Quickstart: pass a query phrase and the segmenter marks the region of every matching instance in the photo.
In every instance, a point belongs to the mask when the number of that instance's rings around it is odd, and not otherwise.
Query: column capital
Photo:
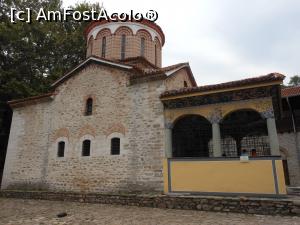
[[[213,124],[218,123],[219,123],[222,118],[222,111],[219,109],[214,109],[209,115],[207,119]]]
[[[174,125],[172,122],[165,122],[165,128],[168,129],[173,129]]]
[[[262,117],[266,119],[270,118],[274,118],[274,112],[272,108],[269,108],[265,110],[266,111],[260,112],[260,113]]]

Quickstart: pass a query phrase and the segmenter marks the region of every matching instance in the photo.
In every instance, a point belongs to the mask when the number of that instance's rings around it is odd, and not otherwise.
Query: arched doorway
[[[258,112],[250,109],[245,109],[241,110],[233,111],[224,117],[220,124],[222,143],[222,145],[224,144],[224,140],[226,139],[226,146],[222,146],[223,152],[223,155],[227,157],[233,157],[240,156],[242,151],[246,151],[249,155],[258,156],[266,156],[270,155],[270,148],[267,127],[266,121],[261,116]],[[231,144],[237,147],[228,148]],[[227,143],[230,139],[232,143]]]
[[[202,116],[198,115],[189,115],[181,118],[175,123],[172,134],[172,141],[173,157],[209,157],[209,142],[212,137],[212,128],[210,123],[207,119]]]

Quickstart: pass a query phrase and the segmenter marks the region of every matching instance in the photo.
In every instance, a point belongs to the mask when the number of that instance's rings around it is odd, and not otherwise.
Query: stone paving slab
[[[0,198],[0,225],[46,225],[50,224],[57,225],[86,225],[94,224],[117,225],[194,225],[198,224],[207,225],[261,225],[300,225],[300,217],[285,216],[256,215],[231,213],[209,212],[189,210],[163,209],[131,206],[120,206],[105,204],[97,204],[70,202],[56,201],[21,199]],[[62,218],[57,218],[57,214],[65,211],[68,215]]]

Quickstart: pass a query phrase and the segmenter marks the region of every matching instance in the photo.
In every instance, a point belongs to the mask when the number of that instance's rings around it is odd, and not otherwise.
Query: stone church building
[[[162,67],[162,50],[165,40],[164,32],[157,24],[144,20],[140,22],[92,22],[85,30],[87,45],[86,59],[52,84],[52,92],[43,95],[8,102],[13,110],[13,116],[1,189],[42,190],[80,192],[115,193],[124,192],[206,193],[227,194],[238,193],[272,195],[284,195],[287,182],[294,186],[300,185],[299,157],[296,134],[294,144],[289,141],[294,133],[286,130],[279,133],[275,124],[283,118],[281,87],[284,76],[277,73],[214,85],[198,86],[188,63],[183,63]]]

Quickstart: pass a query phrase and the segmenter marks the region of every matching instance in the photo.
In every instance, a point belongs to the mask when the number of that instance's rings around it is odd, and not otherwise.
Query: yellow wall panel
[[[238,160],[226,160],[222,161],[170,161],[171,181],[171,191],[178,192],[210,192],[233,193],[272,194],[276,194],[275,181],[274,182],[272,160],[251,160],[248,162],[241,162]],[[279,194],[285,194],[285,188],[282,164],[280,164],[282,160],[277,160],[276,165],[278,177]],[[168,179],[165,177],[165,193],[169,185],[167,183]],[[167,174],[167,163],[165,162],[164,166],[165,170],[163,174]]]

